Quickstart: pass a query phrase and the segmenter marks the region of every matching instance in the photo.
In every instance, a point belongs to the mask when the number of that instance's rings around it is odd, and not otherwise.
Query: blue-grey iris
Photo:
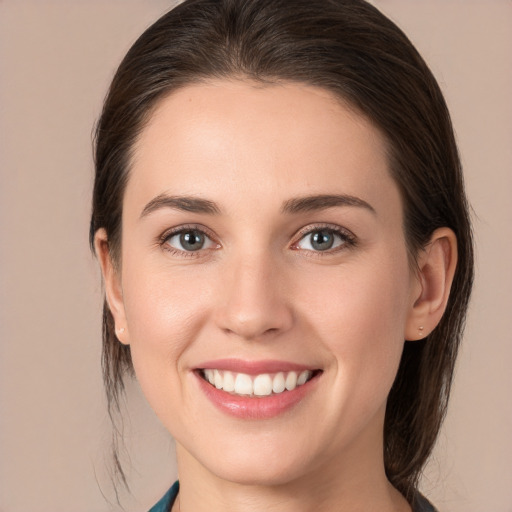
[[[195,251],[199,250],[204,247],[205,241],[205,235],[198,231],[187,231],[180,234],[180,243],[183,248],[188,251]]]
[[[332,232],[325,230],[320,231],[316,231],[310,235],[311,246],[316,250],[320,251],[324,251],[329,249],[333,246],[334,242],[334,236]]]

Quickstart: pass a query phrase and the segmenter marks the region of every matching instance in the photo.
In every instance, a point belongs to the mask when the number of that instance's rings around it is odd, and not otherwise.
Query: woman
[[[97,129],[95,186],[90,234],[105,280],[104,337],[104,374],[111,409],[117,404],[125,373],[134,371],[152,408],[176,440],[179,481],[152,511],[253,510],[337,510],[424,511],[435,509],[416,491],[419,474],[431,451],[444,415],[472,280],[472,242],[459,159],[447,108],[435,79],[403,33],[372,6],[363,1],[303,0],[188,0],[160,19],[139,38],[122,62],[113,81]]]

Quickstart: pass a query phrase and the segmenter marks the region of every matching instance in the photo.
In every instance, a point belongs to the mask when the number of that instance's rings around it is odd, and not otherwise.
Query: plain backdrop
[[[105,409],[100,370],[100,334],[101,284],[96,264],[88,249],[88,223],[92,179],[91,132],[116,65],[139,33],[172,5],[163,0],[0,0],[0,512],[101,512],[118,509],[108,474],[110,424]],[[511,324],[512,286],[512,138],[512,3],[508,0],[375,0],[376,4],[402,27],[418,47],[439,80],[451,110],[465,168],[468,194],[473,207],[477,249],[477,280],[448,416],[421,488],[443,512],[512,512],[512,333]],[[127,511],[146,511],[164,492],[176,476],[172,440],[145,403],[135,382],[128,386],[124,428],[131,495],[121,492],[120,498]]]

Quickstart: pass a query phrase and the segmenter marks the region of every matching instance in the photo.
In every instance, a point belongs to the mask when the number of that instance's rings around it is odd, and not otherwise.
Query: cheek
[[[123,282],[124,301],[133,365],[139,382],[148,400],[154,408],[157,415],[161,416],[160,406],[163,400],[180,400],[182,383],[180,378],[182,355],[198,336],[207,317],[212,295],[204,285],[204,279],[195,272],[179,270],[170,272],[169,268],[133,262],[127,259],[123,269],[127,278]]]
[[[211,294],[209,283],[197,269],[186,266],[173,268],[160,255],[155,263],[151,257],[137,258],[134,254],[132,258],[127,258],[123,263],[123,284],[124,302],[127,320],[130,330],[130,344],[135,345],[142,344],[146,347],[155,349],[160,345],[174,353],[190,336],[190,331],[199,327],[210,302]]]
[[[362,261],[357,265],[329,269],[328,288],[321,291],[316,287],[308,287],[315,292],[310,294],[304,318],[308,319],[309,325],[332,358],[336,369],[336,377],[340,392],[345,394],[344,399],[356,405],[367,403],[371,409],[373,402],[385,400],[396,375],[404,343],[404,331],[408,310],[407,304],[409,276],[406,257],[398,255],[380,259],[379,265],[367,265]]]

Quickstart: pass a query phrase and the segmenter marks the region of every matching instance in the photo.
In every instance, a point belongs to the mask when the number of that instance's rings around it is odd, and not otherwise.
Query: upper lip
[[[267,373],[271,373],[295,371],[299,372],[305,370],[316,370],[320,368],[309,365],[301,364],[288,361],[276,360],[257,360],[251,361],[231,358],[219,359],[206,361],[198,365],[196,369],[215,369],[229,371],[236,373],[242,373],[250,375],[255,375]]]

